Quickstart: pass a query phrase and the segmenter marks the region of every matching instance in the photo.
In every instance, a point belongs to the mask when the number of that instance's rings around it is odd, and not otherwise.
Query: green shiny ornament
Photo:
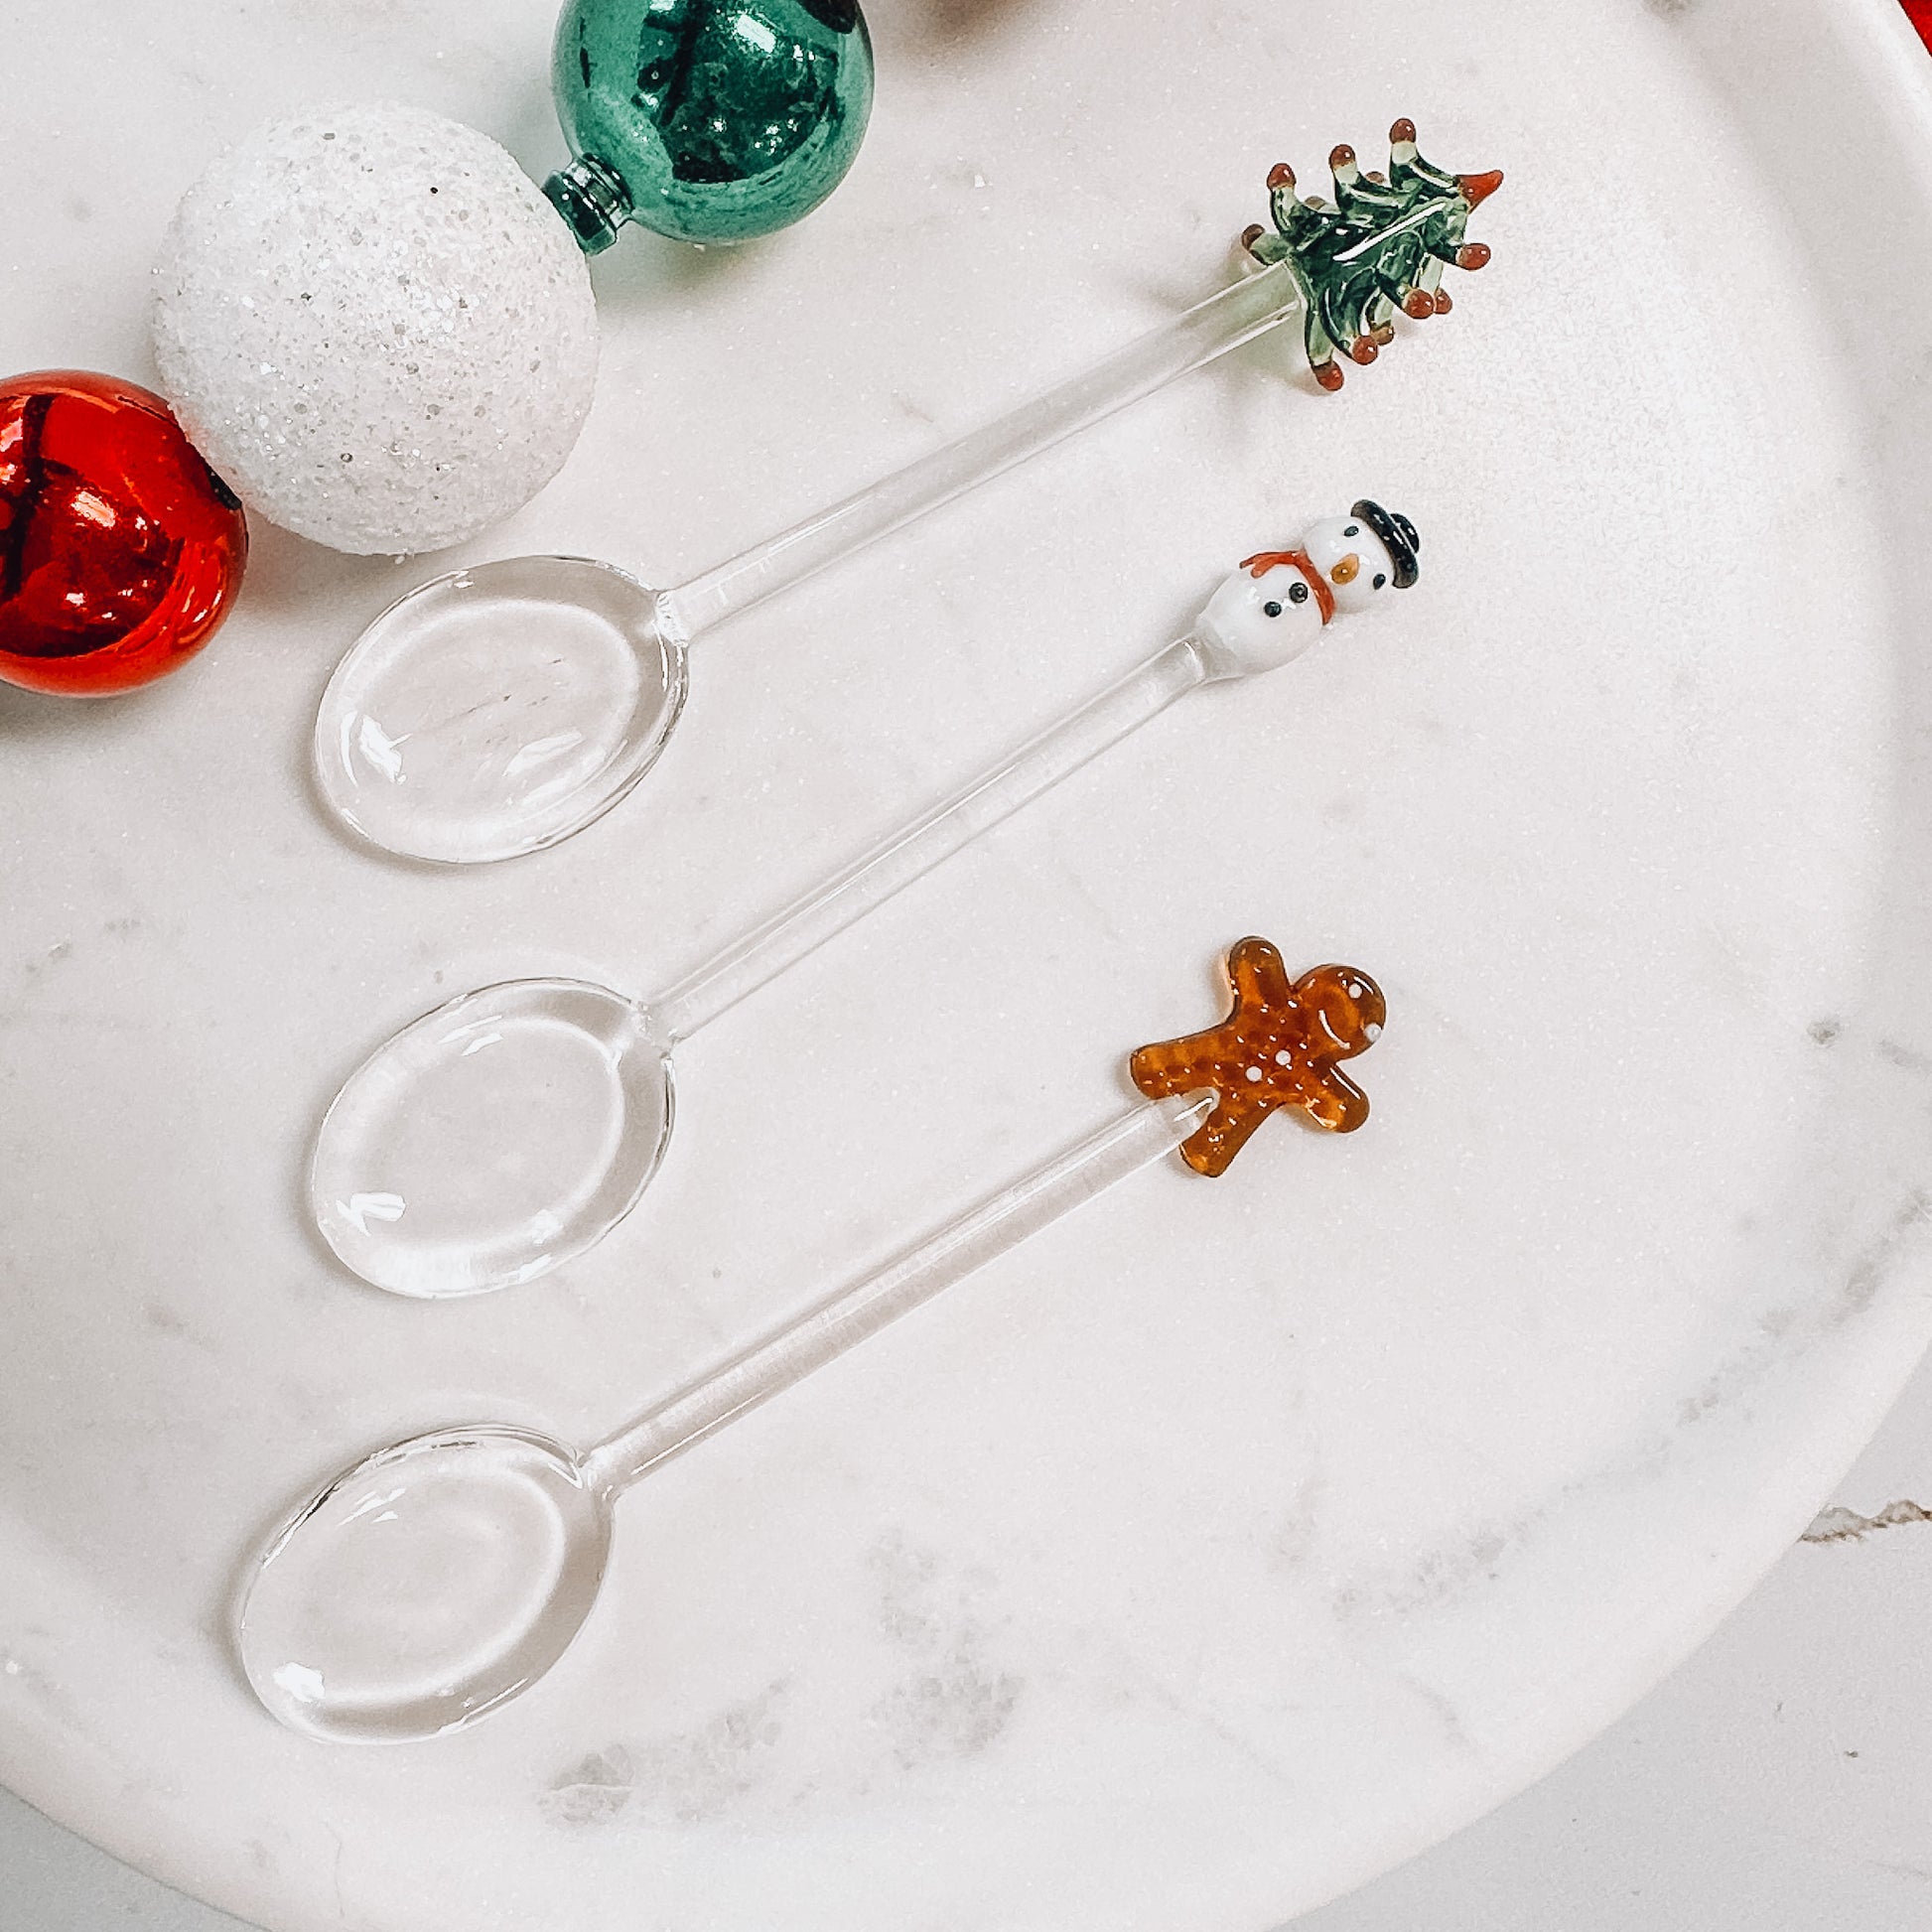
[[[803,217],[830,194],[852,166],[865,131],[875,87],[870,36],[856,0],[567,0],[554,46],[553,86],[559,115],[579,157],[544,187],[588,254],[608,247],[626,218],[668,236],[700,244],[734,243],[768,234]]]

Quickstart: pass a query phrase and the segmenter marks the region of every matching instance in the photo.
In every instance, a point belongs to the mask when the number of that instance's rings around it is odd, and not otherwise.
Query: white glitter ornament
[[[157,260],[152,333],[165,389],[191,439],[250,509],[298,533],[351,554],[397,554],[435,549],[471,537],[522,505],[555,475],[574,445],[592,400],[599,341],[595,305],[583,253],[556,211],[500,146],[471,127],[405,104],[377,103],[325,109],[264,124],[211,167],[183,200]]]

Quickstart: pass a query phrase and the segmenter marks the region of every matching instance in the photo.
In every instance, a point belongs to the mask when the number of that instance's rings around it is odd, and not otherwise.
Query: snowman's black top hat
[[[1363,498],[1353,503],[1351,513],[1368,524],[1389,552],[1395,568],[1394,585],[1400,589],[1410,588],[1418,581],[1420,538],[1413,524],[1402,513],[1389,511],[1372,499]]]

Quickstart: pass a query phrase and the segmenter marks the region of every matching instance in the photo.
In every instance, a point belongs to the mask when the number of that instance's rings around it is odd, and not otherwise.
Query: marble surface
[[[875,9],[882,96],[867,154],[813,222],[756,253],[698,258],[630,242],[598,265],[606,360],[585,443],[539,503],[466,556],[558,545],[683,573],[1102,350],[1215,284],[1267,167],[1415,116],[1432,157],[1511,173],[1482,224],[1498,258],[1442,324],[1322,403],[1262,344],[715,641],[697,658],[687,729],[639,797],[565,850],[478,879],[387,868],[325,832],[300,778],[305,720],[340,642],[421,567],[340,559],[263,530],[243,610],[189,675],[86,713],[0,693],[0,1778],[119,1854],[280,1932],[713,1925],[1270,1925],[1358,1883],[1500,1802],[1618,1717],[1733,1605],[1823,1503],[1926,1340],[1928,1107],[1924,608],[1919,245],[1932,218],[1932,113],[1915,45],[1880,1],[1594,0],[1552,27],[1526,0],[1334,17],[1300,0],[1209,0],[1179,36],[1164,5],[907,3]],[[1391,996],[1370,1129],[1346,1144],[1275,1136],[1214,1187],[1162,1171],[1039,1240],[932,1314],[665,1473],[628,1503],[611,1598],[551,1686],[468,1736],[407,1750],[331,1752],[267,1725],[226,1660],[221,1624],[239,1551],[288,1500],[353,1452],[416,1427],[491,1414],[591,1440],[648,1393],[1119,1105],[1124,1049],[1206,1018],[1214,951],[1247,929],[1372,970]],[[679,1141],[638,1219],[554,1282],[469,1307],[403,1307],[343,1280],[300,1224],[296,1177],[315,1112],[367,1043],[448,990],[534,970],[656,983],[1170,632],[1233,557],[1364,489],[1414,516],[1428,574],[1378,639],[1177,711],[691,1044]],[[477,122],[538,170],[557,158],[540,86],[545,21],[508,2],[312,0],[268,14],[113,0],[50,30],[12,12],[4,165],[28,190],[0,263],[0,363],[147,370],[139,317],[151,238],[213,145],[302,96],[383,88]]]
[[[1932,1361],[1928,1362],[1804,1537],[1696,1655],[1600,1738],[1526,1792],[1433,1851],[1297,1922],[1307,1932],[1650,1932],[1690,1924],[1716,1932],[1814,1932],[1831,1925],[1910,1929],[1932,1921],[1932,1862],[1927,1853],[1923,1795],[1932,1781],[1932,1663],[1923,1640],[1924,1607],[1932,1592]],[[236,1932],[240,1923],[144,1877],[0,1793],[0,1925],[10,1932]]]

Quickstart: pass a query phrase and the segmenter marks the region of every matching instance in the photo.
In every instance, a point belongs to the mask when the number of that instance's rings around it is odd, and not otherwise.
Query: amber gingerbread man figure
[[[1323,1130],[1348,1133],[1364,1124],[1370,1108],[1366,1096],[1335,1064],[1365,1051],[1377,1038],[1387,1018],[1384,996],[1369,976],[1345,965],[1322,965],[1290,981],[1279,950],[1267,940],[1252,936],[1239,941],[1227,955],[1226,970],[1234,998],[1233,1012],[1219,1027],[1176,1039],[1143,1046],[1130,1059],[1130,1073],[1141,1092],[1154,1099],[1211,1087],[1220,1097],[1213,1114],[1179,1149],[1189,1166],[1206,1176],[1222,1174],[1262,1121],[1278,1108],[1297,1107]]]

